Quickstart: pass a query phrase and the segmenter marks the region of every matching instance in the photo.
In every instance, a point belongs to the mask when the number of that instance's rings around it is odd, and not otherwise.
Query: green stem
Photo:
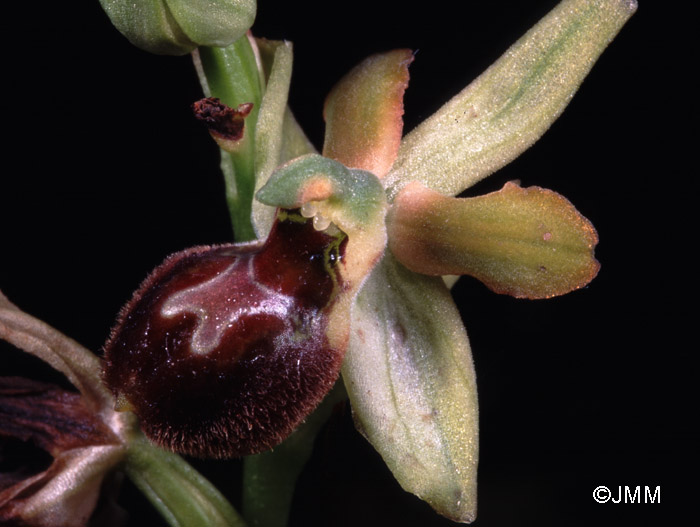
[[[236,241],[248,241],[256,238],[251,219],[251,209],[255,186],[255,131],[264,88],[262,75],[258,68],[258,62],[255,51],[248,36],[244,36],[225,48],[201,47],[192,55],[205,95],[209,97],[217,97],[228,106],[234,108],[243,103],[253,103],[253,109],[246,119],[244,136],[235,153],[221,151],[221,168],[224,175],[227,201]]]
[[[156,447],[143,437],[137,437],[130,443],[125,466],[125,471],[128,476],[172,527],[245,527],[245,522],[230,504],[211,483],[179,456]]]
[[[297,479],[311,455],[315,438],[322,426],[331,415],[336,404],[347,399],[342,381],[338,381],[333,389],[319,406],[291,436],[273,450],[244,458],[243,471],[243,514],[251,527],[284,527],[287,522]]]

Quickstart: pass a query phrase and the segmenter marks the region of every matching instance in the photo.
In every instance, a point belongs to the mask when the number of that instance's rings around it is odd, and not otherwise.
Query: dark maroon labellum
[[[331,235],[314,229],[310,222],[294,212],[282,211],[267,241],[262,245],[232,245],[193,248],[171,256],[150,275],[123,310],[106,346],[105,380],[116,396],[140,417],[142,429],[152,440],[174,451],[200,457],[234,457],[260,452],[280,443],[323,398],[339,375],[344,349],[332,349],[327,340],[328,314],[345,286],[335,268],[342,260],[346,239],[344,234]]]

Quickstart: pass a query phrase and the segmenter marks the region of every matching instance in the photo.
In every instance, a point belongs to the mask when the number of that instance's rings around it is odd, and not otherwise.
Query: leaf
[[[355,67],[336,84],[325,101],[324,112],[326,126],[323,155],[339,161],[349,167],[370,171],[380,178],[386,175],[395,159],[401,139],[403,126],[403,96],[408,83],[408,67],[413,60],[413,53],[405,48],[371,56]]]
[[[577,211],[569,201],[555,192],[537,187],[522,188],[514,183],[507,183],[501,191],[473,198],[451,198],[430,190],[416,182],[405,187],[397,196],[387,220],[390,249],[399,261],[415,272],[431,275],[466,274],[476,277],[496,292],[527,298],[546,298],[567,293],[586,285],[596,276],[599,266],[593,255],[593,250],[598,241],[597,233],[591,223]]]
[[[478,414],[475,376],[467,336],[455,305],[441,279],[419,275],[407,270],[387,254],[368,279],[358,297],[353,312],[350,343],[342,372],[358,428],[379,452],[403,488],[423,499],[441,514],[455,521],[472,522],[476,512],[476,476],[478,452]]]
[[[635,0],[564,0],[518,41],[495,63],[461,92],[404,138],[395,163],[385,182],[391,200],[408,183],[415,180],[432,189],[447,195],[455,195],[507,164],[534,143],[560,115],[599,56],[636,9]]]

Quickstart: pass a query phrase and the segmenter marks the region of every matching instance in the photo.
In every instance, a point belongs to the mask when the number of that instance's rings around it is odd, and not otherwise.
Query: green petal
[[[100,359],[90,351],[45,323],[22,311],[13,304],[0,292],[0,337],[16,347],[41,359],[65,375],[72,384],[79,390],[93,410],[112,409],[115,400],[100,380],[102,368]]]
[[[408,83],[408,67],[414,58],[411,50],[401,49],[371,56],[354,68],[337,83],[327,97],[324,108],[326,126],[323,155],[339,161],[349,167],[370,171],[380,178],[384,177],[395,160],[401,139],[403,126],[403,96]]]
[[[419,275],[407,270],[388,254],[371,274],[360,293],[354,307],[350,343],[342,372],[358,428],[379,452],[403,488],[423,499],[441,514],[455,521],[466,522],[474,521],[476,510],[476,476],[478,452],[478,415],[475,376],[467,336],[457,310],[446,287],[440,278]]]
[[[253,24],[256,12],[256,0],[166,0],[167,5],[173,17],[188,38],[200,46],[208,46],[225,47],[243,35]]]
[[[637,8],[635,0],[564,0],[518,41],[495,63],[460,93],[402,140],[397,160],[385,181],[391,199],[410,181],[417,180],[429,188],[450,195],[455,195],[507,164],[535,142],[562,112],[601,53]]]
[[[555,192],[537,187],[522,188],[514,183],[507,183],[502,190],[481,197],[458,199],[444,196],[415,182],[403,188],[396,198],[387,220],[389,246],[396,258],[413,271],[431,275],[466,274],[476,277],[496,292],[524,298],[546,298],[566,293],[584,286],[596,276],[599,266],[593,255],[593,250],[598,241],[597,233],[591,223],[577,211],[569,201]]]

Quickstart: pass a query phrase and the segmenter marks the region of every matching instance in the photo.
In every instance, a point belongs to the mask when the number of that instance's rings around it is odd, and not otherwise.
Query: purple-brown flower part
[[[321,400],[337,379],[345,349],[330,344],[327,335],[328,315],[345,284],[335,268],[343,258],[346,236],[318,231],[298,213],[282,211],[266,243],[193,248],[171,256],[151,274],[124,309],[107,345],[105,378],[123,409],[131,409],[140,417],[143,430],[154,442],[178,452],[203,457],[233,457],[259,452],[280,443]]]
[[[49,454],[52,460],[47,468],[34,473],[27,467],[21,466],[8,473],[0,474],[0,525],[25,525],[53,527],[85,526],[96,504],[102,481],[107,471],[122,455],[121,441],[114,433],[86,404],[79,394],[66,391],[56,386],[20,378],[0,378],[0,459],[3,444],[8,445],[10,441],[32,444],[37,450],[36,457],[40,457],[39,449]]]

